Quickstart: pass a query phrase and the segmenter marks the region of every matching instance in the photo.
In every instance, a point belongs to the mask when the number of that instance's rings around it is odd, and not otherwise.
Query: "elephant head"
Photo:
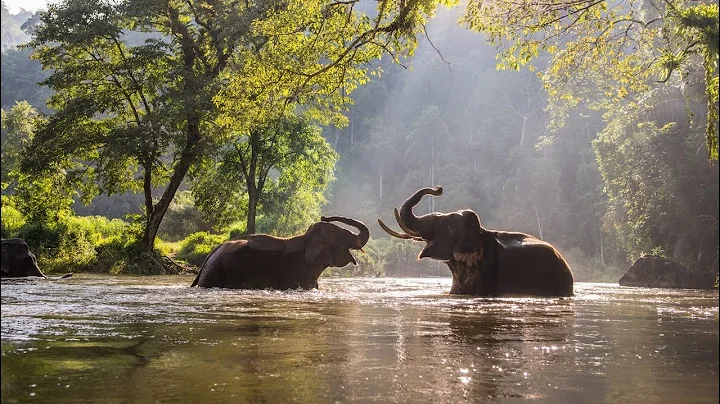
[[[39,269],[35,255],[31,253],[26,242],[19,238],[1,239],[1,253],[0,268],[2,277],[20,277],[35,276],[47,278]]]
[[[307,265],[324,268],[330,266],[341,267],[350,263],[357,264],[349,249],[360,250],[366,244],[369,238],[369,230],[362,222],[342,216],[332,216],[328,217],[322,216],[321,221],[311,225],[304,235],[305,241],[305,258]],[[334,221],[340,222],[357,228],[359,233],[355,234],[345,229],[330,223]]]
[[[398,224],[405,233],[400,233],[391,229],[378,219],[380,226],[392,236],[405,239],[411,239],[427,242],[425,248],[419,253],[419,258],[426,257],[446,262],[451,260],[466,261],[469,265],[482,259],[483,234],[487,231],[481,225],[478,215],[473,210],[462,210],[446,214],[432,213],[417,217],[412,211],[413,207],[427,194],[438,196],[442,195],[442,187],[438,186],[435,188],[422,188],[404,201],[399,212],[395,208],[395,214]]]

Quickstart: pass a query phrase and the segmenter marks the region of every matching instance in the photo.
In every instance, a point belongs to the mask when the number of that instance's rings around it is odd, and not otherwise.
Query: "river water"
[[[718,292],[706,291],[630,288],[611,284],[575,283],[575,296],[568,299],[469,298],[449,296],[450,278],[373,278],[321,279],[319,291],[253,291],[188,288],[193,277],[124,277],[81,274],[67,281],[2,281],[2,403],[361,403],[462,403],[471,402],[624,403],[718,403]]]

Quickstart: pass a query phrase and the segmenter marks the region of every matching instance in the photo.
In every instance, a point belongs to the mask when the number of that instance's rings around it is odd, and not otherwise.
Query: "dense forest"
[[[719,171],[717,162],[718,6],[710,1],[622,2],[620,6],[599,8],[595,2],[531,14],[514,3],[502,3],[493,10],[480,0],[461,7],[446,7],[427,1],[370,4],[314,1],[285,7],[254,5],[239,10],[229,3],[164,10],[153,1],[99,2],[95,5],[68,0],[42,13],[12,13],[2,4],[2,236],[26,238],[45,270],[126,273],[172,273],[198,265],[216,244],[247,233],[297,234],[324,214],[351,216],[369,225],[372,238],[355,266],[325,271],[329,275],[448,276],[446,266],[416,258],[420,245],[387,237],[376,220],[392,221],[393,209],[418,188],[441,184],[445,195],[424,200],[417,210],[445,212],[468,208],[477,212],[485,227],[526,232],[556,245],[570,262],[577,281],[616,281],[636,257],[651,253],[675,259],[697,271],[718,272]]]

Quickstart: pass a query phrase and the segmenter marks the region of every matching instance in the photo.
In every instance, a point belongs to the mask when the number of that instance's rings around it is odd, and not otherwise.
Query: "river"
[[[615,284],[575,283],[575,296],[568,299],[473,298],[449,296],[450,278],[321,278],[319,291],[254,291],[189,288],[192,276],[136,277],[79,274],[66,281],[2,280],[2,322],[1,403],[391,403],[506,403],[531,401],[547,403],[718,403],[718,292],[710,291],[630,288]]]

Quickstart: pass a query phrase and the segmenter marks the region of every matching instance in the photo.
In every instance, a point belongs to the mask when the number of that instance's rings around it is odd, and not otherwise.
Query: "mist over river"
[[[718,291],[627,288],[615,284],[575,283],[575,296],[568,299],[477,298],[449,296],[451,278],[321,278],[319,291],[255,291],[189,288],[192,276],[133,277],[78,274],[66,281],[2,280],[2,335],[1,398],[3,403],[334,403],[338,402],[387,403],[545,402],[550,403],[718,403]]]

